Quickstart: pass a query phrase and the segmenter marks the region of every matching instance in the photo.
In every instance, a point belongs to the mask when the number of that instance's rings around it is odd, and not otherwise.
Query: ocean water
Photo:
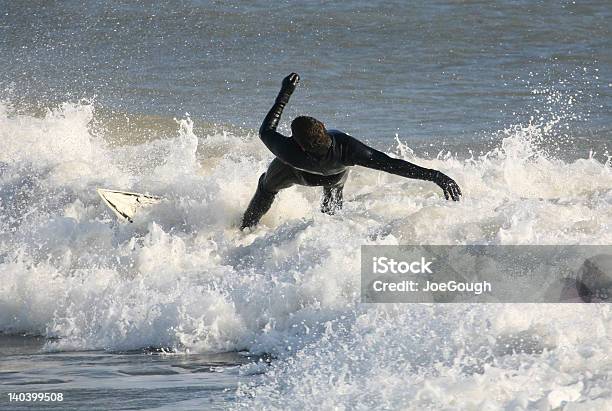
[[[369,244],[612,244],[612,160],[609,152],[612,114],[612,61],[609,2],[357,2],[335,3],[201,2],[6,2],[0,6],[0,409],[41,409],[40,403],[9,403],[8,392],[63,392],[65,401],[44,406],[59,409],[532,409],[603,410],[612,408],[612,312],[607,304],[452,304],[360,304],[360,245]],[[331,217],[318,212],[321,190],[297,186],[283,191],[255,231],[243,233],[237,227],[259,177],[272,158],[255,133],[275,96],[283,75],[297,70],[303,78],[283,118],[282,131],[296,114],[311,114],[395,156],[447,173],[459,183],[465,196],[460,203],[447,202],[435,185],[354,167],[345,189],[345,210]],[[96,186],[157,194],[166,200],[138,214],[133,224],[121,224],[96,195]]]

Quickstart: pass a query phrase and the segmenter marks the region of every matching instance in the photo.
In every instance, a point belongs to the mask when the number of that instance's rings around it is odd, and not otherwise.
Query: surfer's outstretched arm
[[[399,175],[403,177],[422,180],[431,181],[438,185],[443,191],[446,199],[451,199],[458,202],[462,194],[458,184],[452,179],[441,172],[436,170],[424,168],[404,160],[393,158],[360,142],[360,141],[351,137],[351,143],[348,152],[348,159],[350,163]]]

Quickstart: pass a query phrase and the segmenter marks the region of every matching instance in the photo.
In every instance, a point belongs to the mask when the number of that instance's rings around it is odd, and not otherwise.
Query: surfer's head
[[[304,116],[299,116],[294,119],[291,124],[292,136],[303,150],[310,153],[322,155],[326,153],[331,144],[331,139],[323,123],[312,117]]]

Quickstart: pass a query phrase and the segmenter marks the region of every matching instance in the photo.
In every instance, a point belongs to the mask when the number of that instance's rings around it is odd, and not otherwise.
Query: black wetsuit
[[[331,214],[342,207],[342,190],[348,175],[348,167],[357,165],[387,172],[409,178],[439,182],[446,176],[438,171],[421,167],[406,161],[393,158],[364,144],[358,140],[340,131],[328,130],[332,144],[324,155],[317,156],[303,150],[293,138],[286,137],[276,131],[280,118],[292,92],[282,89],[276,99],[275,103],[265,118],[259,130],[260,139],[276,157],[265,172],[260,176],[257,190],[244,215],[242,228],[256,225],[261,217],[269,210],[278,191],[296,184],[308,186],[323,186],[322,211]]]

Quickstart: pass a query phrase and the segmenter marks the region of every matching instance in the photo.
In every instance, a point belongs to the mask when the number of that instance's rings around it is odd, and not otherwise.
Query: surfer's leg
[[[256,226],[260,219],[270,208],[274,200],[276,193],[267,191],[264,187],[263,182],[265,178],[265,173],[260,176],[257,189],[244,214],[241,226],[241,229]]]
[[[323,187],[323,196],[321,204],[321,212],[331,215],[335,214],[335,212],[341,209],[343,204],[343,186],[336,187]]]
[[[323,196],[321,204],[321,212],[331,215],[335,214],[336,211],[342,209],[343,203],[343,192],[344,184],[348,175],[347,171],[342,177],[336,184],[325,186],[323,188]]]
[[[251,200],[247,209],[244,214],[241,229],[255,226],[261,218],[270,208],[278,191],[291,186],[297,182],[293,169],[276,158],[275,158],[269,166],[267,171],[260,176],[256,192]]]

